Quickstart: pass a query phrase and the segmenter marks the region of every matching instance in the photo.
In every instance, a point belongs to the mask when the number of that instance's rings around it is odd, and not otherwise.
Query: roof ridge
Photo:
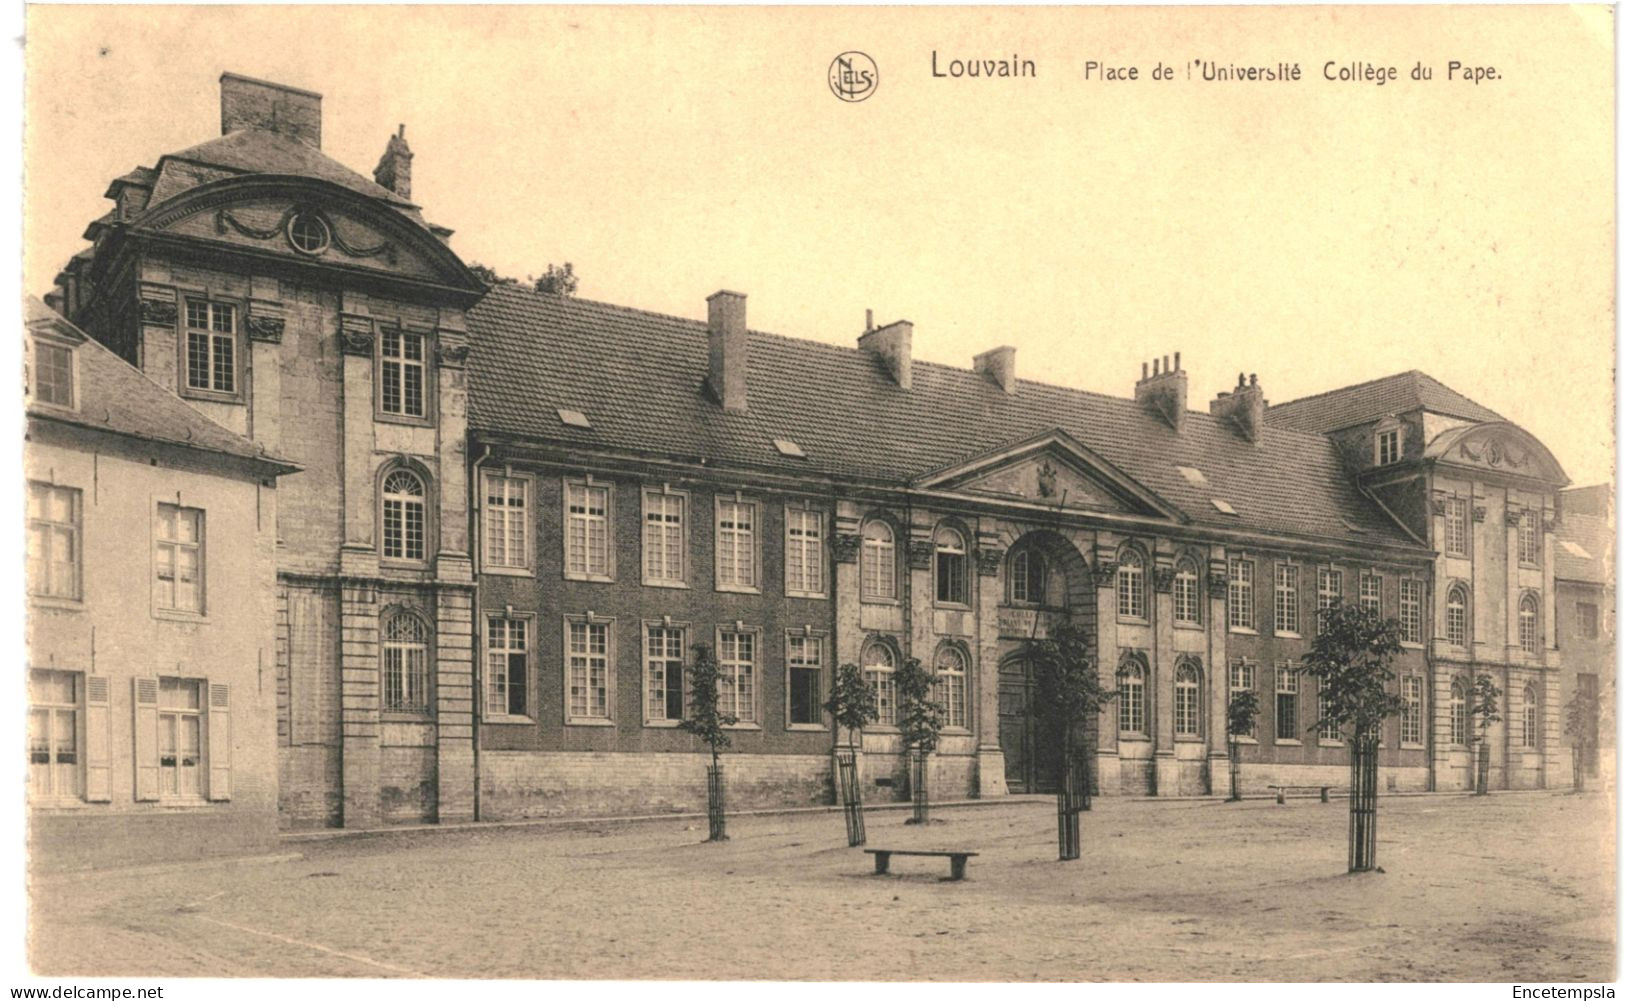
[[[1412,369],[1393,374],[1327,390],[1269,406],[1267,410],[1274,410],[1337,394],[1348,392],[1381,383],[1406,377],[1425,376],[1432,379],[1419,369]]]

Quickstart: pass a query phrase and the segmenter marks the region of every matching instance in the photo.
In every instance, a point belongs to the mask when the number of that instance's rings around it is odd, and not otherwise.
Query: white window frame
[[[688,542],[691,499],[688,492],[671,489],[668,484],[657,488],[645,488],[642,493],[640,561],[643,585],[656,587],[687,588],[690,563]]]
[[[862,602],[893,604],[898,602],[897,577],[897,531],[890,522],[878,517],[865,520],[861,531],[860,598]],[[870,538],[871,527],[884,532],[884,539]]]
[[[1406,674],[1401,676],[1401,688],[1402,708],[1400,716],[1400,743],[1402,748],[1417,748],[1422,747],[1425,736],[1425,686],[1423,676],[1415,674]]]
[[[1226,597],[1226,614],[1228,631],[1256,635],[1256,614],[1255,595],[1256,565],[1254,560],[1241,556],[1234,556],[1229,559],[1228,579]]]
[[[379,704],[382,713],[430,718],[434,713],[434,632],[425,617],[413,609],[393,608],[379,618],[380,687]],[[390,627],[397,621],[411,622],[420,634],[420,638],[391,638]],[[390,681],[392,660],[399,664],[399,698],[392,703]]]
[[[1173,615],[1175,624],[1179,626],[1201,626],[1202,620],[1201,580],[1198,565],[1189,557],[1182,557],[1176,562],[1172,588],[1173,596]]]
[[[1539,746],[1539,689],[1532,683],[1525,683],[1522,692],[1521,719],[1521,747],[1536,750]]]
[[[1284,560],[1277,560],[1275,564],[1274,611],[1273,632],[1277,636],[1301,637],[1301,570],[1298,564]]]
[[[86,718],[85,677],[82,672],[34,668],[29,675],[29,735],[28,754],[29,766],[28,799],[34,803],[58,803],[79,802],[85,799],[86,773]],[[54,676],[71,684],[71,700],[63,701],[38,697],[44,692],[44,681]],[[44,751],[47,761],[37,763],[34,759],[39,750],[34,746],[34,721],[38,716],[44,719]],[[73,762],[59,762],[64,728],[71,731],[67,743],[73,757]],[[46,788],[37,788],[35,768],[39,764],[45,764]],[[57,780],[65,774],[71,777],[65,790]],[[34,683],[37,678],[42,682],[37,688]]]
[[[1147,700],[1145,696],[1149,671],[1144,661],[1139,656],[1130,656],[1120,662],[1118,684],[1119,694],[1118,735],[1144,738],[1149,736],[1147,728]]]
[[[877,714],[872,726],[878,729],[894,730],[897,725],[899,712],[895,677],[898,664],[898,655],[891,645],[877,639],[872,639],[865,644],[860,657],[865,682],[875,691]]]
[[[531,575],[534,571],[535,533],[532,529],[536,479],[532,475],[508,471],[482,470],[481,517],[480,523],[482,531],[481,568],[485,572],[507,575]],[[493,542],[499,522],[503,544],[501,553],[493,556]],[[517,533],[518,545],[513,544]]]
[[[1342,597],[1343,587],[1343,568],[1331,565],[1319,565],[1316,569],[1316,609],[1317,629],[1325,611],[1331,607],[1333,600]]]
[[[1472,633],[1471,624],[1471,592],[1463,583],[1455,582],[1447,590],[1447,599],[1445,607],[1445,624],[1446,642],[1453,646],[1464,648],[1470,645]],[[1461,599],[1458,607],[1454,600],[1459,594]],[[1459,606],[1459,629],[1457,610]]]
[[[970,663],[968,654],[957,644],[945,643],[938,648],[933,660],[933,680],[932,697],[943,707],[942,720],[944,730],[964,731],[969,728],[969,711],[968,706]]]
[[[825,546],[826,522],[825,512],[820,509],[789,501],[784,508],[784,586],[787,597],[812,598],[827,598]],[[801,573],[798,581],[793,570],[799,557]]]
[[[79,378],[78,361],[79,353],[74,344],[57,338],[35,335],[28,343],[29,357],[26,390],[29,399],[35,404],[68,411],[78,410],[79,401]],[[41,365],[40,357],[42,351],[59,351],[65,353],[67,360],[66,374],[68,401],[64,402],[44,398],[39,392]]]
[[[379,480],[378,525],[378,554],[381,562],[394,565],[422,566],[427,564],[431,548],[431,490],[428,478],[417,470],[403,464],[397,463],[385,467]],[[414,479],[421,493],[416,494],[390,490],[390,481],[402,473]],[[412,547],[411,516],[413,507],[417,507],[421,552],[414,553]],[[399,507],[398,538],[391,532],[389,515],[392,505]],[[398,546],[398,553],[392,555],[389,551],[393,542]]]
[[[1378,427],[1375,436],[1375,466],[1386,466],[1399,462],[1403,457],[1403,428],[1399,426]]]
[[[181,341],[178,349],[180,373],[179,385],[184,395],[235,401],[241,399],[242,387],[243,350],[239,334],[241,309],[238,304],[196,296],[187,296],[181,304]],[[192,381],[193,334],[203,335],[206,385],[194,385]],[[222,388],[217,377],[217,362],[222,343],[229,343],[231,355],[229,367],[230,386]],[[205,326],[193,326],[193,304],[203,307],[205,315]],[[229,320],[227,330],[216,329],[217,317],[222,309]]]
[[[640,646],[642,671],[641,703],[644,727],[676,727],[686,714],[688,697],[688,659],[690,651],[689,623],[665,619],[643,621]],[[671,675],[669,668],[674,660],[678,666],[677,693],[680,713],[674,717],[670,715]],[[660,662],[660,706],[657,714],[654,705],[656,662]],[[653,640],[657,631],[667,643],[657,655],[653,648]],[[671,655],[670,641],[674,636],[678,645],[676,656]]]
[[[764,505],[759,501],[736,493],[731,495],[717,495],[715,499],[715,589],[720,592],[760,594]],[[739,529],[740,513],[749,510],[750,522],[748,531]],[[732,540],[732,558],[724,559],[725,540]],[[742,547],[748,543],[751,551],[742,555]],[[731,522],[733,527],[725,527],[725,522]]]
[[[156,613],[165,617],[204,618],[207,614],[207,522],[205,509],[167,501],[156,501],[154,511],[152,561],[153,606]],[[184,607],[179,604],[178,579],[181,554],[189,551],[196,553],[195,580],[196,607]],[[166,537],[166,510],[174,512],[173,523],[178,525],[180,518],[187,516],[196,517],[195,542]],[[166,553],[170,580],[166,586],[162,574],[165,569]]]
[[[1517,639],[1519,649],[1527,656],[1536,656],[1540,655],[1542,642],[1540,596],[1535,592],[1529,591],[1520,595],[1517,607]],[[1525,615],[1526,609],[1529,614]]]
[[[209,692],[207,683],[201,679],[189,677],[161,676],[157,679],[158,689],[156,716],[158,731],[156,745],[158,756],[158,797],[160,801],[191,803],[205,801],[208,792],[209,764],[207,758],[208,740],[206,730]],[[196,791],[181,790],[182,766],[180,760],[183,749],[181,740],[184,720],[195,720],[196,736],[195,763],[189,767],[195,769]],[[197,707],[165,706],[164,695],[166,681],[192,687],[197,694]],[[175,739],[174,756],[177,760],[166,768],[164,763],[165,719],[173,721]],[[169,789],[171,778],[175,789]]]
[[[1464,557],[1468,555],[1471,533],[1468,527],[1470,523],[1469,501],[1464,497],[1452,496],[1445,499],[1445,551],[1447,556]]]
[[[1450,738],[1449,742],[1452,746],[1463,747],[1468,746],[1467,738],[1470,733],[1472,724],[1469,701],[1470,685],[1457,676],[1450,681]]]
[[[613,582],[615,578],[615,485],[611,482],[589,478],[567,478],[563,480],[563,502],[560,509],[564,524],[561,540],[563,579],[599,582]],[[573,564],[572,547],[579,536],[583,561],[579,567]],[[601,540],[601,564],[594,561],[594,525]],[[602,494],[603,514],[593,514],[593,496]],[[579,495],[582,512],[573,511]]]
[[[932,594],[934,605],[955,608],[970,608],[970,543],[965,532],[948,524],[938,524],[932,533]],[[958,584],[957,596],[952,586],[947,588],[948,594],[944,595],[944,576],[946,572],[948,585]],[[956,564],[944,564],[944,559],[955,560]],[[953,568],[957,564],[957,577]]]
[[[761,628],[740,623],[716,627],[716,655],[719,668],[718,697],[719,712],[734,714],[739,720],[729,728],[757,730],[761,728],[760,704],[764,661]],[[751,637],[750,659],[727,656],[727,637]],[[750,691],[748,700],[740,698],[738,690],[739,668],[749,665]]]
[[[1398,590],[1398,608],[1402,643],[1419,648],[1424,640],[1423,591],[1422,581],[1414,577],[1402,576],[1399,581]]]
[[[1275,664],[1273,699],[1274,744],[1298,745],[1302,743],[1300,728],[1302,718],[1301,711],[1301,685],[1300,670],[1289,661],[1282,661]],[[1283,731],[1281,706],[1284,695],[1292,698],[1292,726]],[[1283,732],[1290,734],[1297,733],[1297,736],[1283,736]]]
[[[81,489],[43,481],[30,480],[27,484],[29,542],[27,555],[28,569],[27,587],[31,598],[78,604],[83,601],[84,574],[83,569],[83,498]],[[69,504],[68,522],[55,521],[51,509],[59,493]],[[71,559],[65,561],[54,558],[65,537],[72,552]],[[58,579],[58,567],[67,567],[71,586],[63,587]],[[44,540],[43,547],[33,539],[36,533]]]
[[[1359,599],[1361,607],[1375,612],[1378,616],[1382,616],[1382,594],[1383,576],[1375,571],[1364,571],[1360,573],[1359,584]]]
[[[588,614],[584,615],[565,615],[563,622],[564,655],[561,659],[563,675],[564,695],[562,709],[565,726],[615,726],[616,692],[617,637],[614,618]],[[594,714],[591,679],[594,661],[601,658],[603,671],[603,715]],[[584,671],[584,712],[577,713],[573,678],[578,659]],[[592,641],[595,631],[601,629],[604,641],[604,651],[592,651]],[[576,626],[581,627],[585,650],[577,650],[574,640]]]
[[[531,723],[536,710],[532,666],[536,644],[535,617],[527,613],[505,611],[487,612],[482,639],[485,695],[482,718],[486,722],[516,722]],[[523,704],[519,713],[510,710],[512,658],[516,655],[522,658],[523,686]],[[492,625],[499,622],[504,623],[501,646],[492,643]],[[518,645],[513,642],[515,626],[522,627],[522,636]],[[493,701],[500,693],[501,709],[493,708]]]
[[[426,424],[430,418],[430,360],[432,353],[432,339],[427,333],[389,325],[380,327],[377,333],[377,414],[382,419]],[[415,412],[408,405],[407,374],[416,370],[418,379],[418,407]],[[392,387],[396,395],[395,407],[391,408],[387,393]],[[407,347],[415,343],[417,357],[411,357]],[[396,342],[396,350],[390,351],[391,339]]]
[[[1256,681],[1256,663],[1246,658],[1240,658],[1231,661],[1229,665],[1229,690],[1231,694],[1241,691],[1255,691]],[[1256,743],[1258,723],[1256,713],[1253,726],[1248,733],[1236,735],[1236,739],[1242,742]],[[1227,712],[1226,731],[1228,731],[1228,700],[1226,711]]]
[[[784,677],[785,697],[785,726],[788,731],[828,732],[828,727],[824,721],[823,704],[827,687],[825,682],[828,644],[828,633],[820,630],[794,629],[785,631],[785,673]],[[818,694],[813,707],[817,722],[796,722],[793,718],[793,673],[797,670],[816,670],[818,677]],[[797,647],[802,647],[803,653],[797,653]],[[816,659],[808,660],[808,652]]]
[[[1146,584],[1146,569],[1144,556],[1134,547],[1126,547],[1120,551],[1114,579],[1117,605],[1117,619],[1135,622],[1147,621]]]
[[[1192,658],[1182,658],[1176,666],[1174,679],[1173,724],[1173,735],[1175,740],[1200,740],[1203,736],[1203,726],[1204,720],[1202,691],[1203,674],[1202,667]],[[1187,675],[1195,676],[1187,681]]]
[[[1541,523],[1542,513],[1540,509],[1531,507],[1524,507],[1520,514],[1516,532],[1517,560],[1520,567],[1540,567],[1542,563],[1542,528]]]

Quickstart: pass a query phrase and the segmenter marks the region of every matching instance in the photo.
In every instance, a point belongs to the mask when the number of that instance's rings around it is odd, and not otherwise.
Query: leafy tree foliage
[[[1257,693],[1251,690],[1239,690],[1231,693],[1227,708],[1227,734],[1229,738],[1231,791],[1230,796],[1231,801],[1239,800],[1239,762],[1240,744],[1238,738],[1252,734],[1256,725],[1259,709],[1259,701]]]
[[[488,286],[518,284],[517,279],[499,274],[495,269],[477,262],[469,264],[469,270]]]
[[[1571,697],[1565,709],[1564,722],[1564,732],[1571,738],[1573,758],[1573,783],[1575,791],[1583,791],[1585,787],[1585,768],[1599,729],[1600,701],[1595,695],[1578,689]]]
[[[1499,710],[1499,699],[1502,692],[1488,675],[1480,674],[1475,679],[1469,698],[1468,714],[1475,721],[1471,728],[1471,737],[1478,746],[1477,752],[1476,783],[1475,794],[1487,796],[1490,762],[1490,748],[1485,738],[1490,725],[1502,719]]]
[[[903,746],[928,754],[936,748],[943,725],[943,706],[932,698],[935,679],[933,673],[925,668],[917,658],[909,658],[896,675],[900,711],[898,724]]]
[[[717,764],[720,751],[731,746],[731,737],[725,728],[738,722],[737,715],[721,712],[718,696],[718,685],[720,678],[720,666],[709,645],[701,643],[693,646],[693,664],[689,667],[690,698],[688,715],[677,724],[679,729],[694,735],[710,748],[713,766]]]
[[[1396,619],[1386,619],[1359,604],[1346,604],[1339,597],[1320,613],[1319,629],[1303,662],[1305,672],[1316,680],[1320,718],[1309,728],[1333,727],[1357,741],[1366,740],[1374,747],[1383,720],[1402,711],[1403,699],[1391,689],[1397,677],[1390,664],[1401,651],[1402,628]]]
[[[876,692],[866,681],[860,668],[856,665],[848,663],[840,666],[837,670],[833,681],[831,695],[822,708],[829,712],[837,725],[848,730],[849,740],[855,740],[857,733],[879,716]]]
[[[530,285],[537,293],[564,296],[574,295],[578,289],[579,281],[570,262],[566,262],[562,267],[549,263],[542,277],[527,276],[523,284]],[[518,279],[501,274],[489,266],[474,262],[469,265],[469,270],[488,286],[521,284]]]
[[[1040,720],[1052,734],[1060,738],[1058,750],[1070,751],[1075,729],[1100,713],[1119,693],[1101,684],[1093,651],[1094,641],[1089,631],[1066,623],[1054,629],[1047,638],[1028,640],[1027,653],[1033,668],[1035,684],[1034,705]]]

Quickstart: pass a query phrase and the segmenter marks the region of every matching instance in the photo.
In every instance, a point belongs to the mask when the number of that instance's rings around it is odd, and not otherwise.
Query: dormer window
[[[73,349],[66,345],[44,340],[35,340],[33,348],[33,361],[30,390],[36,402],[67,408],[75,407],[74,364]]]
[[[1383,466],[1395,463],[1400,461],[1402,444],[1402,429],[1397,426],[1379,429],[1376,436],[1376,465]]]
[[[331,243],[331,232],[329,226],[320,216],[310,212],[298,212],[289,220],[287,234],[290,244],[299,252],[311,255],[318,255],[325,251]]]

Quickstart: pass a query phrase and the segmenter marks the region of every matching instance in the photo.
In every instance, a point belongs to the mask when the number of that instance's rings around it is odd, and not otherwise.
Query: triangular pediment
[[[1000,447],[916,478],[915,487],[1018,500],[1060,507],[1167,517],[1184,520],[1181,512],[1063,431],[1054,430]]]

